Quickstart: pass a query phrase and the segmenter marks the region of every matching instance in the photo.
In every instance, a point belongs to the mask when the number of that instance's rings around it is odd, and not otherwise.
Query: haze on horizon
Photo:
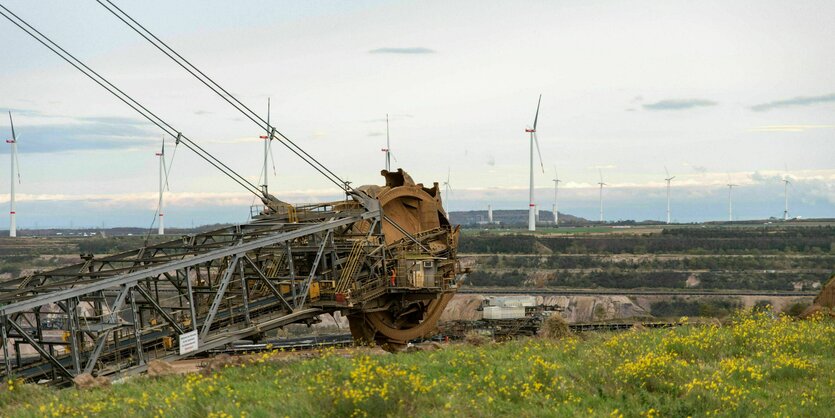
[[[538,131],[546,173],[537,172],[537,200],[542,209],[551,210],[555,166],[561,179],[560,212],[597,220],[599,169],[604,173],[606,220],[665,218],[665,165],[676,178],[673,182],[673,220],[683,222],[727,219],[727,182],[741,185],[734,192],[734,217],[741,220],[783,216],[783,176],[790,176],[790,215],[806,217],[835,217],[835,77],[832,73],[835,3],[824,1],[781,2],[777,1],[644,1],[617,3],[595,1],[449,2],[320,1],[172,2],[155,1],[117,4],[249,106],[266,112],[267,97],[272,99],[272,119],[283,132],[352,184],[382,183],[385,114],[390,114],[394,165],[406,169],[419,183],[444,182],[449,167],[453,192],[446,207],[451,210],[527,208],[528,139],[523,130],[531,124],[538,94],[543,95]],[[18,227],[147,226],[156,210],[157,158],[161,132],[7,21],[0,18],[0,41],[5,55],[0,66],[0,111],[12,110],[18,134],[22,182],[18,188]],[[255,183],[261,174],[261,131],[94,2],[10,1],[5,5]],[[246,221],[253,197],[185,149],[178,149],[172,165],[166,217],[167,226]],[[271,191],[284,200],[299,203],[341,198],[339,190],[280,146],[274,146],[276,175],[270,177]],[[8,146],[0,147],[0,205],[8,206]],[[0,119],[0,138],[10,137],[6,115]],[[9,223],[4,209],[0,229]]]

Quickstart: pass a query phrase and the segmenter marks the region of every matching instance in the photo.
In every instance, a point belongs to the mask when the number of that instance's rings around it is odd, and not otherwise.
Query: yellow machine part
[[[315,300],[319,298],[321,293],[320,283],[317,281],[312,281],[309,288],[308,293],[308,300]],[[283,281],[279,283],[278,288],[280,293],[286,295],[291,293],[291,281]],[[302,281],[296,280],[297,285]]]
[[[169,336],[165,336],[162,340],[164,349],[172,349],[174,345],[174,338]]]
[[[311,282],[310,287],[308,293],[308,298],[311,300],[315,300],[319,298],[320,296],[320,286],[319,282],[315,281]]]

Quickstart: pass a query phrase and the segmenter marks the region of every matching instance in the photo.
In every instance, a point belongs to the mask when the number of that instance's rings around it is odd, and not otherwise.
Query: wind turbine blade
[[[599,171],[600,183],[603,183],[602,173],[602,169],[599,168]]]
[[[16,137],[13,122],[11,111],[9,111],[10,125],[11,125],[12,139],[16,141]]]
[[[676,176],[671,176],[673,177],[669,177],[669,180],[673,180]]]
[[[389,151],[389,154],[392,159],[394,159],[395,162],[399,162],[398,161],[395,155],[395,154]]]
[[[270,158],[272,163],[272,167],[274,172],[274,176],[278,174],[276,174],[276,169],[271,143],[272,145],[272,141],[269,141],[268,143],[268,147]]]
[[[668,178],[670,178],[670,175],[668,170],[666,166],[664,166],[665,171],[667,179]]]
[[[533,129],[535,132],[537,125],[539,109],[540,110],[541,99],[542,95],[540,94],[539,96],[535,118],[533,125]]]
[[[168,172],[167,163],[166,165],[164,154],[159,158],[162,158],[162,162],[164,175],[165,188],[170,191],[170,188],[168,182]]]
[[[161,162],[163,170],[164,178],[164,182],[166,190],[170,190],[168,183],[168,171],[166,162],[165,157],[165,139],[163,136],[162,140],[161,151],[160,159],[161,157]]]
[[[533,136],[535,144],[536,144],[537,154],[539,157],[541,168],[542,173],[545,174],[544,165],[541,155],[540,148],[538,142],[538,138],[535,130],[534,128]]]
[[[17,174],[19,184],[21,184],[20,165],[18,156],[19,154],[16,149],[16,151],[14,156],[15,158],[15,166]],[[17,144],[14,145],[17,146]]]

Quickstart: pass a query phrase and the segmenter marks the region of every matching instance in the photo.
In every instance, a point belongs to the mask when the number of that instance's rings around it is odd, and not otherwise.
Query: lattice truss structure
[[[306,222],[288,223],[266,220],[239,225],[100,258],[84,255],[82,263],[1,283],[0,314],[5,373],[31,379],[71,378],[82,372],[110,374],[125,370],[140,373],[151,359],[179,359],[176,348],[178,335],[191,331],[199,332],[199,351],[204,351],[293,322],[308,321],[316,316],[339,308],[334,291],[337,285],[352,286],[379,275],[385,262],[385,249],[375,233],[356,234],[349,231],[355,223],[368,220],[377,223],[380,214],[359,210],[336,213],[324,207],[308,214]],[[357,244],[361,242],[362,261],[346,284],[338,280]],[[33,348],[36,355],[24,356],[22,348]]]

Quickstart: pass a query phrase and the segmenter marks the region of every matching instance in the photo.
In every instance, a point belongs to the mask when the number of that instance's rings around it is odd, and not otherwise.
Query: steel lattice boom
[[[349,316],[354,337],[394,349],[430,331],[455,288],[457,233],[446,221],[437,186],[431,189],[415,184],[402,170],[386,174],[387,186],[371,186],[357,199],[308,206],[272,205],[260,210],[251,222],[107,256],[82,255],[80,264],[0,282],[0,335],[3,345],[3,373],[35,381],[67,382],[80,373],[100,375],[128,375],[144,371],[151,359],[172,360],[221,347],[241,339],[260,339],[265,332],[292,323],[316,321],[318,315],[340,311]],[[197,333],[197,350],[180,354],[180,335]]]

